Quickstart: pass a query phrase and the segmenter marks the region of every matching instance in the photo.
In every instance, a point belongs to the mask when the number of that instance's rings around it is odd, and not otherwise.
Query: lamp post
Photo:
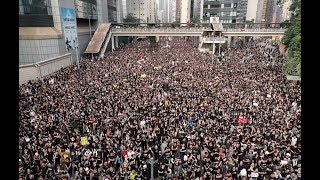
[[[219,43],[219,57],[221,54],[220,55],[221,48],[221,30],[219,36],[220,34],[219,39],[220,42]]]
[[[215,46],[213,41],[212,50],[212,59],[211,57],[212,61],[212,64],[214,64],[214,46]]]
[[[154,160],[154,158],[151,158],[147,160],[147,164],[148,162],[151,166],[151,180],[154,180],[154,163],[155,165],[158,161],[159,160]]]
[[[77,66],[79,70],[80,68],[79,60],[78,49],[78,40],[76,37],[76,45],[75,50],[76,48],[76,52]]]

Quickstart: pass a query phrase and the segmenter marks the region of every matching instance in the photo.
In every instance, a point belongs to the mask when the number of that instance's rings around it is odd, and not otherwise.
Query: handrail
[[[141,27],[121,28],[116,28],[112,27],[111,30],[114,33],[118,33],[135,32],[139,32],[144,33],[142,32],[151,33],[149,32],[156,33],[176,32],[199,32],[199,33],[210,29],[203,27],[198,28],[196,27],[170,28],[172,27],[158,27],[154,28],[146,27]],[[226,28],[225,27],[224,32],[285,32],[286,29],[278,28],[253,28]]]
[[[224,37],[204,37],[203,36],[202,41],[224,41],[227,39]]]

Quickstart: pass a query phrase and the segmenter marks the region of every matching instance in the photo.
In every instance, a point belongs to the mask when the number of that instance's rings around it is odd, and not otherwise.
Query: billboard
[[[64,36],[65,40],[66,51],[74,50],[77,44],[77,28],[75,11],[74,9],[66,8],[62,7],[61,9],[62,23],[64,32]]]

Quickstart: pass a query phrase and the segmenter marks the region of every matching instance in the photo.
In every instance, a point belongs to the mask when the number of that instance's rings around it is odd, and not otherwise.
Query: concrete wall
[[[41,77],[40,74],[39,68],[34,65],[35,64],[32,64],[28,65],[24,65],[19,67],[19,85],[27,82],[30,80],[33,80],[39,78],[37,77]]]
[[[80,54],[81,56],[87,47],[88,43],[89,43],[91,38],[90,37],[89,33],[80,35],[78,33],[78,40],[79,46]],[[94,32],[93,33],[94,35]]]
[[[73,61],[70,53],[60,56],[36,63],[34,63],[26,65],[21,65],[19,68],[19,84],[22,84],[35,79],[44,77],[53,73],[56,72],[62,68],[68,67],[69,66],[73,64]]]
[[[42,39],[38,40],[19,40],[19,65],[30,64],[35,63],[40,61],[58,56],[60,54],[59,49],[59,39]]]
[[[23,65],[35,63],[67,53],[64,38],[60,38],[60,39],[26,39],[22,40],[21,38],[19,41],[19,65]],[[79,52],[80,56],[82,55],[86,48],[90,40],[90,36],[88,31],[88,33],[84,33],[78,34]],[[75,61],[76,59],[76,55],[75,50],[70,51],[71,55],[72,53],[72,57]]]

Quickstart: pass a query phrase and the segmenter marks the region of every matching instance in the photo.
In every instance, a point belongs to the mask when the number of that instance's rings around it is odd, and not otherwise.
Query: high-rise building
[[[223,23],[244,23],[246,19],[247,7],[247,0],[219,0],[221,1],[213,0],[201,0],[202,9],[199,11],[201,12],[200,21],[206,23],[210,22],[210,17],[219,17],[220,21]]]
[[[170,15],[169,17],[170,12],[168,11],[170,11],[169,7],[170,9],[169,5],[170,7],[169,3],[170,4],[169,0],[159,0],[158,3],[159,4],[158,8],[159,14],[161,10],[162,14],[162,18],[159,18],[163,20],[159,22],[163,23],[169,23],[170,21]]]
[[[253,19],[255,23],[256,21],[256,17],[258,4],[258,0],[248,0],[247,11],[246,15],[246,19],[247,21],[251,21]]]
[[[176,21],[176,13],[177,9],[176,6],[176,0],[169,0],[169,22],[171,23]]]
[[[181,18],[181,1],[183,0],[176,0],[176,21],[180,22]]]
[[[123,20],[127,15],[126,4],[126,0],[117,0],[116,3],[117,20],[118,23],[123,22]]]
[[[263,14],[262,12],[266,13],[265,12],[266,7],[265,9],[264,7],[264,3],[265,5],[264,1],[266,0],[258,0],[257,5],[256,16],[255,23],[261,23],[262,21],[262,14]]]
[[[191,7],[191,1],[189,0],[181,0],[181,8],[180,23],[190,23],[190,19]]]
[[[279,23],[283,21],[282,14],[283,16],[283,9],[279,6],[277,4],[277,0],[259,0],[257,4],[256,23]]]
[[[292,0],[289,0],[285,1],[282,7],[282,21],[284,21],[289,20],[291,16],[291,11],[290,13],[289,9],[292,3]]]
[[[77,40],[80,55],[84,52],[90,40],[90,28],[91,27],[93,35],[98,23],[107,22],[113,17],[108,18],[108,0],[43,0],[39,1],[19,0],[19,65],[36,63],[45,60],[69,53],[72,53],[72,59],[76,59],[76,54],[75,49]],[[76,19],[76,29],[77,39],[70,42],[73,48],[68,48],[65,38],[66,34],[64,32],[63,18],[66,12],[68,17],[71,11],[73,19]],[[90,20],[90,26],[89,25],[89,18]]]
[[[125,18],[126,18],[128,14],[127,7],[127,0],[118,0],[121,1],[121,5],[120,6],[122,13],[122,17]]]
[[[159,0],[155,0],[155,22],[160,22],[160,13],[159,4]]]
[[[108,22],[117,22],[117,2],[114,0],[107,0],[108,14]]]
[[[156,22],[155,19],[155,0],[150,0],[149,3],[149,18],[148,22],[151,23],[155,23]]]
[[[236,22],[239,23],[245,23],[247,19],[246,20],[247,14],[247,8],[248,0],[240,0],[239,2],[239,6],[237,12],[238,18],[237,16]]]
[[[155,22],[155,1],[153,0],[127,0],[126,6],[127,14],[131,14],[137,18],[140,19],[140,22],[145,23],[151,22]]]
[[[191,0],[191,9],[190,18],[200,19],[200,14],[201,4],[201,0]]]

